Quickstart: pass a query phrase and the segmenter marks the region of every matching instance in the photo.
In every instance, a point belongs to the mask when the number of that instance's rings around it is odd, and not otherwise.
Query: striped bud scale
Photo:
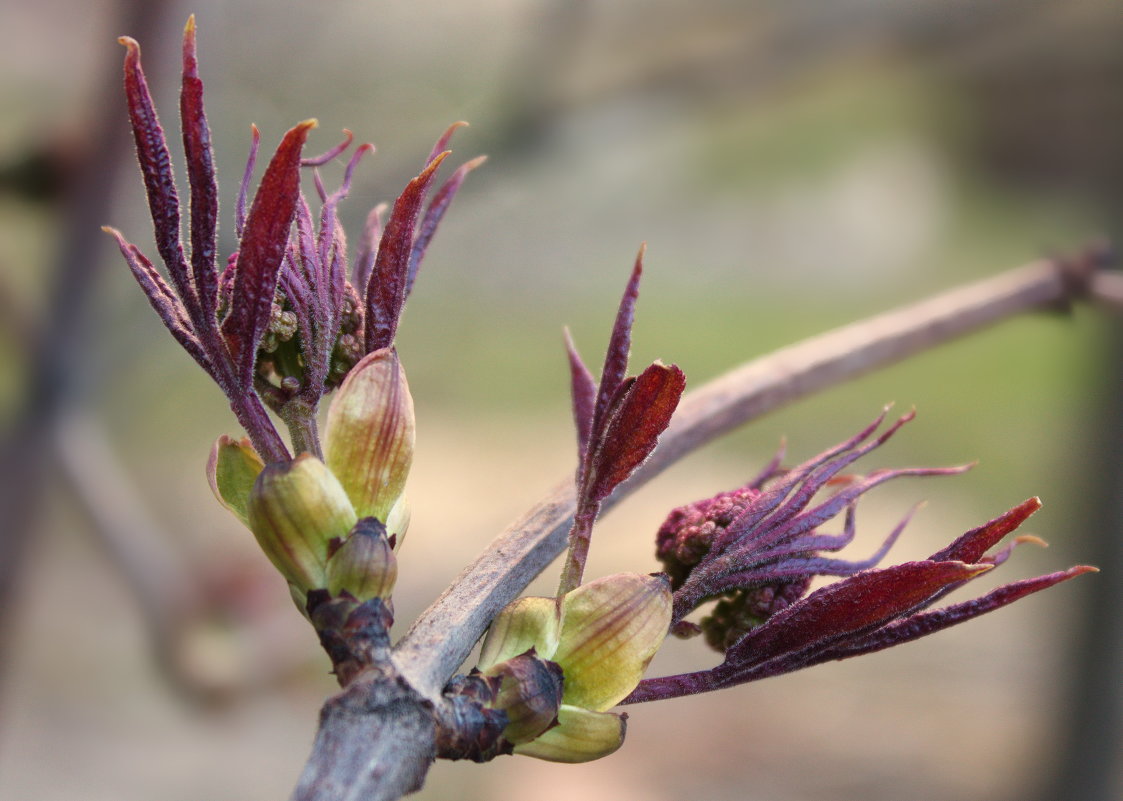
[[[396,559],[388,539],[385,526],[375,518],[368,517],[360,519],[342,544],[328,559],[326,567],[327,588],[331,596],[336,597],[345,591],[359,601],[366,601],[376,597],[386,600],[391,596],[397,576],[397,566]]]
[[[551,728],[531,742],[515,745],[514,753],[554,762],[569,763],[587,762],[607,756],[616,751],[623,743],[626,730],[626,715],[607,712],[598,712],[564,704],[559,709],[559,725]]]
[[[489,676],[512,658],[529,652],[539,659],[558,664],[565,680],[557,724],[528,741],[515,740],[515,752],[555,761],[578,762],[599,758],[617,749],[622,741],[624,730],[622,717],[606,712],[636,688],[648,664],[668,634],[671,619],[672,599],[668,580],[663,575],[616,574],[582,585],[560,598],[527,597],[516,600],[496,617],[481,649],[480,667]],[[518,730],[516,736],[527,737],[528,730]]]
[[[532,650],[498,664],[486,671],[484,676],[501,678],[501,682],[495,700],[490,706],[507,712],[508,723],[503,732],[503,738],[513,744],[527,743],[536,738],[557,722],[562,695],[563,680],[561,667],[553,662],[538,658]]]
[[[244,525],[248,525],[248,502],[254,483],[264,467],[263,462],[246,437],[239,441],[223,434],[216,442],[212,449],[206,468],[207,478],[213,493],[220,503],[238,517]]]
[[[249,498],[248,507],[249,525],[263,551],[289,582],[304,590],[324,587],[326,583],[325,569],[332,540],[344,540],[359,519],[341,484],[322,462],[307,453],[290,462],[278,462],[267,465],[258,477]]]
[[[369,353],[347,375],[329,408],[324,439],[326,463],[342,484],[360,517],[374,516],[385,523],[402,494],[412,462],[415,437],[414,409],[406,378],[394,349],[384,348]]]

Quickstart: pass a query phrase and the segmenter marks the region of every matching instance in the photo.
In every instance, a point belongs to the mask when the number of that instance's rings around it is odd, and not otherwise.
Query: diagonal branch
[[[324,704],[314,748],[292,798],[296,801],[334,801],[339,798],[390,801],[418,789],[434,757],[433,730],[424,720],[439,720],[444,705],[440,693],[446,681],[462,663],[493,617],[564,549],[576,505],[572,477],[567,477],[554,491],[503,532],[486,549],[418,619],[395,647],[392,663],[365,674]],[[1066,306],[1071,299],[1089,293],[1111,305],[1097,284],[1107,260],[1104,250],[1092,250],[1072,261],[1039,261],[883,315],[829,332],[744,364],[689,394],[649,460],[604,502],[607,508],[690,452],[742,424],[791,401],[1027,311]]]
[[[1102,250],[1091,251],[1072,261],[1039,261],[872,318],[836,329],[743,364],[685,396],[676,415],[650,459],[605,502],[606,509],[692,451],[743,424],[785,404],[970,333],[1020,313],[1051,307],[1064,308],[1071,299],[1084,293],[1092,277],[1105,260]],[[435,694],[463,661],[492,618],[562,551],[575,507],[572,479],[566,479],[545,499],[506,529],[415,622],[394,649],[403,674],[421,693]]]

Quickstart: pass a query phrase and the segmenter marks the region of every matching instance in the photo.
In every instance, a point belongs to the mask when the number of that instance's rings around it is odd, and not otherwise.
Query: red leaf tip
[[[444,160],[451,154],[451,150],[444,150],[432,158],[423,170],[414,180],[416,182],[422,182],[437,169]]]

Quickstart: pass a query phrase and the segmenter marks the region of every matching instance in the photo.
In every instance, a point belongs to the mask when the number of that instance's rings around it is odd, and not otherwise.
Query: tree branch
[[[1107,258],[1104,249],[1091,249],[1080,258],[1067,261],[1039,261],[868,320],[837,329],[744,364],[687,395],[651,458],[605,502],[606,509],[695,449],[742,424],[795,399],[832,386],[1021,313],[1048,307],[1066,307],[1071,299],[1084,294]],[[402,680],[428,704],[440,704],[440,690],[470,652],[492,618],[563,550],[574,511],[573,479],[569,478],[500,535],[413,624],[394,649],[396,675],[382,679],[384,688]],[[353,686],[326,704],[317,741],[295,798],[305,801],[327,801],[343,785],[356,797],[395,798],[416,788],[404,782],[387,787],[391,779],[373,768],[382,735],[398,739],[413,736],[410,769],[396,763],[394,769],[412,777],[423,774],[433,757],[422,731],[398,732],[392,720],[372,721],[363,739],[333,737],[330,711],[358,689]],[[326,765],[345,768],[348,763],[365,766],[348,778],[331,774]],[[349,754],[345,760],[338,755],[341,748]]]
[[[744,364],[686,395],[652,457],[604,504],[606,509],[694,450],[741,425],[794,400],[899,361],[1022,312],[1064,305],[1085,287],[1090,276],[1087,262],[1101,259],[1096,255],[1068,262],[1039,261],[890,312],[819,335]],[[574,499],[571,479],[566,479],[546,498],[496,538],[413,625],[394,649],[406,676],[423,694],[436,692],[463,661],[492,618],[561,552],[572,519]]]

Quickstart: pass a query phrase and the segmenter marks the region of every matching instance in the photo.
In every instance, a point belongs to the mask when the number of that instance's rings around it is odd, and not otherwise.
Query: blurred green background
[[[678,362],[694,387],[745,360],[815,333],[1117,231],[1123,172],[1123,16],[1110,0],[752,2],[745,0],[294,2],[199,0],[151,5],[142,54],[170,138],[175,128],[179,34],[188,13],[197,14],[201,63],[223,197],[224,254],[232,250],[232,207],[253,121],[270,149],[293,122],[318,117],[309,151],[327,150],[346,126],[379,150],[360,167],[343,219],[354,235],[371,205],[395,197],[450,121],[470,120],[453,141],[456,162],[486,152],[491,160],[469,178],[430,250],[398,339],[418,408],[419,446],[409,491],[414,512],[395,601],[403,628],[502,527],[570,471],[573,459],[561,327],[568,324],[588,362],[597,363],[636,247],[648,242],[647,269],[634,337],[633,360]],[[219,609],[215,623],[194,628],[176,656],[189,678],[211,688],[206,705],[175,695],[153,658],[145,617],[63,481],[43,495],[8,628],[0,729],[0,798],[273,799],[287,796],[308,753],[319,703],[334,687],[316,643],[243,529],[212,501],[202,470],[211,441],[237,429],[219,393],[164,332],[104,235],[90,240],[86,317],[67,349],[72,391],[153,522],[148,549]],[[901,650],[694,699],[632,709],[627,745],[610,759],[578,768],[505,758],[488,765],[438,764],[418,799],[563,799],[1012,799],[1032,796],[1055,765],[1066,656],[1083,586],[1101,574]],[[1054,543],[1051,552],[1023,551],[1002,572],[1006,581],[1088,560],[1081,515],[1108,334],[1100,311],[1022,318],[776,412],[687,460],[613,512],[595,540],[590,573],[654,569],[653,532],[670,507],[729,488],[752,476],[785,436],[794,460],[816,453],[857,431],[888,401],[920,415],[866,467],[981,462],[968,476],[887,487],[865,501],[856,553],[872,547],[917,498],[930,501],[892,557],[917,557],[1035,493],[1047,503],[1028,528]],[[66,200],[72,165],[104,160],[118,179],[100,194],[95,223],[114,225],[154,256],[136,163],[92,148],[103,117],[123,152],[130,142],[122,100],[103,88],[119,79],[125,3],[41,0],[0,8],[0,258],[6,326],[0,339],[0,413],[18,423],[36,330],[58,324],[50,283],[68,225]],[[708,655],[675,645],[652,670],[703,664]],[[109,476],[108,455],[89,452],[85,470]]]

